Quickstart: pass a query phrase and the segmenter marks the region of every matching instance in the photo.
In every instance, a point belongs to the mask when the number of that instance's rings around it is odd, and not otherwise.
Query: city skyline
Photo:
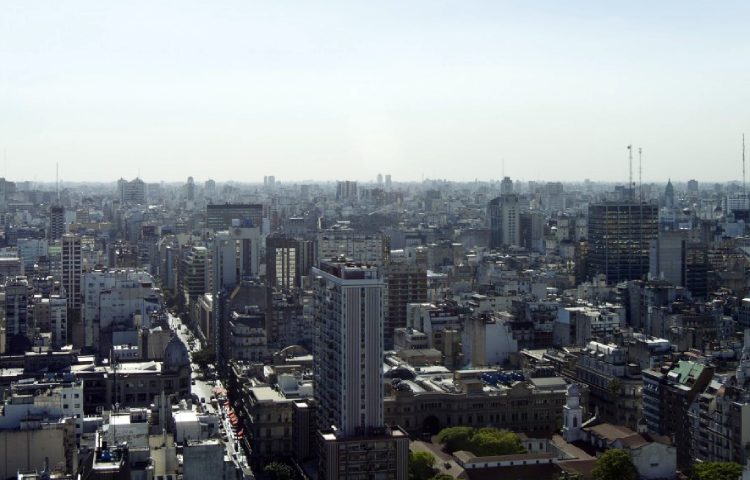
[[[643,147],[643,181],[698,178],[716,182],[741,178],[741,136],[750,124],[750,116],[737,107],[748,102],[747,73],[740,60],[750,49],[741,21],[750,7],[737,1],[714,5],[634,2],[615,6],[583,1],[562,5],[547,1],[532,5],[501,2],[352,5],[343,2],[295,6],[226,1],[208,6],[198,2],[119,4],[82,1],[74,9],[51,3],[10,5],[0,21],[0,62],[0,156],[2,173],[11,179],[54,180],[57,162],[64,178],[88,182],[135,177],[180,181],[190,173],[223,181],[233,179],[259,180],[265,170],[288,182],[336,177],[363,180],[387,172],[400,181],[417,181],[423,177],[462,180],[502,178],[625,181],[628,175],[626,144]]]

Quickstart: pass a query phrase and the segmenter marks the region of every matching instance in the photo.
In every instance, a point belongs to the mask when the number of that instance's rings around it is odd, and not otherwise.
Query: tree
[[[449,427],[440,431],[437,437],[440,444],[442,444],[445,451],[451,453],[461,450],[467,450],[471,448],[471,438],[474,432],[474,429],[470,427]]]
[[[597,459],[595,468],[592,473],[595,480],[638,480],[638,473],[629,454],[625,450],[619,449],[611,449],[606,451]]]
[[[461,450],[469,451],[477,456],[488,456],[526,453],[519,436],[511,431],[493,428],[474,429],[470,427],[450,427],[442,430],[438,435],[438,441],[442,444],[445,451],[451,453]]]
[[[274,480],[292,480],[294,477],[294,473],[291,467],[283,463],[279,462],[272,462],[265,466],[264,471],[267,474]]]
[[[620,381],[616,378],[614,378],[609,382],[608,387],[610,391],[613,395],[618,395],[621,393],[622,385]]]
[[[470,451],[478,456],[488,456],[526,453],[518,435],[510,431],[492,428],[484,428],[475,432],[471,439]]]
[[[192,354],[192,358],[194,362],[202,368],[206,368],[207,365],[215,361],[215,351],[211,348],[202,348],[202,349]]]
[[[409,480],[429,480],[435,473],[434,467],[435,461],[435,457],[431,454],[427,452],[409,452],[408,471]]]
[[[698,463],[693,466],[690,478],[696,480],[737,480],[742,474],[742,466],[732,462],[705,462],[703,463]]]

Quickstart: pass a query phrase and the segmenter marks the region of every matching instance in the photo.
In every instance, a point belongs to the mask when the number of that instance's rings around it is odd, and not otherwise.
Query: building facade
[[[629,202],[606,202],[589,205],[588,232],[588,275],[591,279],[598,274],[605,274],[608,283],[614,283],[645,278],[649,270],[649,251],[651,242],[657,238],[658,230],[658,207],[652,204]]]
[[[488,214],[490,222],[490,248],[496,249],[504,247],[521,245],[520,205],[518,195],[514,194],[505,194],[491,200],[488,206]]]

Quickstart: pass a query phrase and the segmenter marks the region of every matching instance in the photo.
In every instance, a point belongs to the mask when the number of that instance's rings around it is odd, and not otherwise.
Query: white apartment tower
[[[519,246],[521,244],[520,229],[520,204],[518,195],[514,194],[504,194],[490,201],[488,208],[488,213],[490,221],[490,229],[491,237],[490,248],[496,248],[505,247],[513,245]]]
[[[118,180],[118,191],[120,202],[123,204],[145,204],[146,192],[146,188],[145,183],[140,178],[136,178],[131,181],[127,181],[122,178]]]
[[[319,424],[321,431],[327,431],[334,427],[341,435],[352,436],[373,428],[381,428],[383,424],[383,374],[382,370],[384,315],[383,300],[385,287],[376,268],[351,264],[322,262],[320,268],[313,268],[314,288],[315,395],[320,405]]]

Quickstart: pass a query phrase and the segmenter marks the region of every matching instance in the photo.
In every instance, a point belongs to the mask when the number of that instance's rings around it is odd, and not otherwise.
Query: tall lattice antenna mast
[[[642,148],[640,147],[638,148],[639,166],[639,199],[642,203],[643,201],[642,178]]]
[[[742,137],[742,166],[743,188],[743,197],[747,198],[746,197],[746,185],[745,164],[745,136],[743,132]]]
[[[628,190],[630,194],[632,199],[634,198],[633,191],[633,181],[632,160],[633,160],[632,155],[632,144],[627,146],[629,159],[629,173]]]
[[[57,162],[56,165],[56,196],[58,204],[59,204],[60,200],[60,192],[59,171],[59,162]]]

